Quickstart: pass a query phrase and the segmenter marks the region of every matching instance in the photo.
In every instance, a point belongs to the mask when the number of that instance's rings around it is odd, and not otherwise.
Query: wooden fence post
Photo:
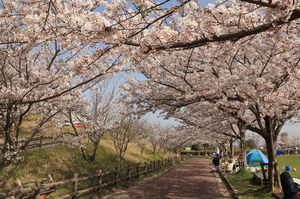
[[[156,161],[153,161],[153,170],[155,173],[156,169]]]
[[[40,199],[41,184],[41,180],[37,180],[36,182],[36,186],[39,188],[35,191],[35,199]]]
[[[136,174],[137,172],[136,178],[139,179],[139,163],[137,163],[136,166]]]
[[[98,185],[102,185],[102,170],[99,170],[98,184]],[[101,186],[98,190],[98,192],[101,192],[102,188]]]
[[[51,147],[53,147],[54,140],[54,136],[52,134],[51,139]]]
[[[115,186],[119,185],[118,184],[118,180],[117,182],[118,178],[118,167],[115,167]]]
[[[75,181],[73,183],[73,193],[76,195],[72,196],[72,199],[76,199],[77,198],[76,194],[77,196],[78,186],[78,174],[74,174],[74,177]]]
[[[43,137],[41,137],[43,136],[39,137],[39,149],[43,148],[42,147]]]
[[[144,165],[144,172],[146,175],[147,171],[147,162],[145,162]]]
[[[132,166],[128,165],[127,170],[127,181],[131,180],[130,179],[130,167]]]

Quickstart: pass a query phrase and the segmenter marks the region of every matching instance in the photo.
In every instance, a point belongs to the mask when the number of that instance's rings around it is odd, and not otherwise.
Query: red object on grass
[[[83,125],[79,124],[75,124],[74,127],[83,128],[84,128],[84,127]],[[85,126],[85,128],[90,128],[92,127],[88,125],[86,126]]]

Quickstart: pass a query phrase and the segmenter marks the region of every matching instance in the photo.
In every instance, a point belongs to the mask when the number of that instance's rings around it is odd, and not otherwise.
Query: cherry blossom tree
[[[167,142],[174,137],[176,137],[175,130],[173,126],[169,125],[159,125],[158,129],[156,130],[161,133],[158,134],[160,134],[159,145],[160,146],[157,151],[158,155],[160,152],[162,148],[165,154],[167,151]]]
[[[142,130],[136,137],[133,141],[132,143],[137,146],[140,150],[140,157],[143,158],[143,156],[144,152],[149,144],[150,143],[146,140],[148,140],[149,132],[151,132],[151,124],[145,120],[144,122],[143,120],[144,124]]]
[[[252,149],[258,148],[260,143],[262,139],[260,135],[253,133],[249,133],[246,138],[246,145]]]
[[[2,147],[1,151],[3,155],[1,161],[1,166],[7,166],[17,162],[23,159],[23,157],[18,156],[19,153],[25,150],[35,136],[40,135],[44,132],[53,130],[52,125],[48,125],[53,123],[53,117],[59,113],[60,105],[53,102],[51,105],[43,103],[38,106],[15,106],[14,112],[10,112],[10,117],[8,121],[12,123],[9,132],[5,132],[6,138],[5,136],[3,148]],[[1,129],[5,129],[7,123],[8,118],[1,118]],[[28,121],[29,117],[34,117],[34,121]],[[24,121],[31,124],[25,126]],[[22,142],[18,141],[22,140]]]
[[[292,146],[296,147],[297,151],[297,153],[299,153],[300,145],[300,135],[297,133],[292,133],[291,136],[292,140],[291,138],[291,142]]]
[[[283,132],[279,134],[279,138],[277,143],[280,148],[283,147],[285,148],[290,147],[289,138],[288,140],[289,134],[287,132]]]
[[[160,145],[162,149],[163,147],[164,153],[169,152],[174,153],[178,151],[184,147],[185,146],[190,146],[194,143],[197,143],[198,140],[193,131],[188,130],[188,128],[183,128],[183,126],[179,126],[168,125],[164,126],[160,127],[161,136],[161,140]]]
[[[124,160],[125,155],[128,149],[130,143],[135,140],[138,136],[143,134],[144,128],[144,122],[137,119],[139,118],[129,112],[131,111],[124,107],[120,110],[120,114],[118,122],[116,123],[117,127],[112,131],[111,131],[109,135],[111,138],[113,142],[115,148],[119,156],[120,166],[123,166]]]
[[[118,78],[108,78],[102,80],[94,85],[90,90],[90,100],[84,99],[80,99],[75,100],[66,107],[65,106],[66,111],[64,113],[65,117],[74,130],[63,134],[63,140],[67,143],[72,146],[78,146],[81,150],[83,156],[86,160],[93,161],[95,160],[100,141],[104,134],[108,134],[115,130],[119,126],[118,122],[119,122],[122,116],[120,112],[120,106],[116,104],[115,99],[118,94],[116,87],[118,82]],[[75,125],[75,121],[79,122],[83,126],[79,130]],[[86,143],[82,140],[86,137],[88,138],[88,142]]]
[[[54,113],[61,111],[65,103],[69,103],[79,97],[82,93],[83,87],[98,81],[100,77],[108,76],[118,70],[118,63],[122,60],[114,60],[108,52],[110,48],[106,46],[100,50],[96,48],[94,44],[87,45],[79,40],[75,41],[71,34],[67,36],[63,34],[72,31],[73,24],[63,24],[63,16],[71,16],[73,12],[78,14],[77,17],[86,13],[84,7],[71,9],[62,7],[64,3],[59,5],[51,1],[40,2],[28,1],[1,1],[1,26],[3,27],[0,32],[1,36],[1,45],[0,49],[1,63],[0,93],[1,137],[4,141],[4,145],[1,149],[3,157],[2,165],[7,166],[11,164],[12,158],[16,156],[18,151],[27,146],[19,148],[18,143],[20,136],[18,130],[22,124],[25,117],[31,114],[47,114],[42,123],[37,124],[35,129],[41,129],[48,117],[54,116]],[[25,143],[29,143],[33,136],[37,134],[37,130],[34,130]],[[74,35],[80,35],[78,32]],[[16,133],[13,129],[17,129]]]
[[[160,125],[159,123],[155,123],[155,124],[153,123],[151,128],[151,132],[150,132],[148,137],[148,141],[152,147],[154,155],[155,154],[159,153],[158,152],[159,146],[160,148],[159,144],[160,136],[160,131],[158,130]]]

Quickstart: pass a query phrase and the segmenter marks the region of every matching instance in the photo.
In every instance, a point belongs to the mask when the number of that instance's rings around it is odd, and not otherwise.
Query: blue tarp
[[[257,149],[253,149],[253,150],[249,152],[246,156],[246,158],[247,164],[252,165],[253,165],[254,162],[257,162],[268,163],[268,159],[266,157],[261,151]]]

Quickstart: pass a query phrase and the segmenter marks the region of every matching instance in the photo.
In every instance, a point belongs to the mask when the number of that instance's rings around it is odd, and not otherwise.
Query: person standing
[[[216,151],[216,155],[219,155],[220,154],[220,150],[218,146],[217,145],[216,149],[215,153]]]
[[[212,161],[213,165],[213,169],[215,172],[219,172],[219,168],[220,160],[218,153],[213,159]]]

